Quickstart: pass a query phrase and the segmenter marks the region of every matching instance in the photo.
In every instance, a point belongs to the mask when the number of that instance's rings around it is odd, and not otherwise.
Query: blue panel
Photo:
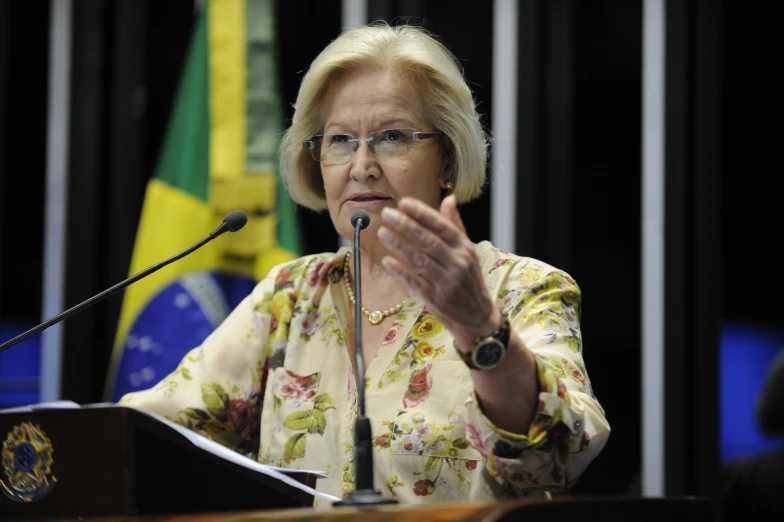
[[[11,378],[16,381],[25,380],[37,382],[40,374],[40,333],[0,353],[0,384],[8,383]],[[34,389],[21,390],[9,390],[4,387],[0,386],[0,408],[37,403],[39,399],[39,393],[36,385]],[[35,326],[34,324],[26,324],[4,321],[0,321],[0,343],[11,339]]]
[[[784,349],[784,328],[777,328],[754,325],[732,324],[724,326],[721,335],[720,374],[720,402],[722,463],[735,458],[757,455],[772,450],[784,448],[784,437],[770,438],[762,434],[756,423],[756,406],[770,366],[776,355]]]

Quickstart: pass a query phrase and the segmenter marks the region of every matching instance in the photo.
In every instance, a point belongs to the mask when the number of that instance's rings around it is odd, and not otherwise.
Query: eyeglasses
[[[372,152],[380,157],[388,158],[405,156],[414,146],[416,142],[427,139],[442,136],[443,132],[419,132],[409,128],[402,129],[390,129],[371,132],[367,138],[357,138],[350,134],[331,134],[314,136],[308,140],[303,142],[303,147],[310,150],[314,160],[327,166],[332,165],[341,165],[350,161],[361,142],[367,142],[368,146]]]

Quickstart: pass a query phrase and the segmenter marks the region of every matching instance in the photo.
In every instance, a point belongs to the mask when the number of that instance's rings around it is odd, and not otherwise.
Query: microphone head
[[[227,224],[229,232],[234,232],[238,231],[244,227],[247,222],[247,217],[246,213],[240,210],[236,210],[229,213],[224,217],[223,222]]]
[[[357,209],[352,212],[350,220],[353,227],[356,228],[359,220],[361,220],[360,227],[361,231],[365,229],[369,226],[370,222],[370,215],[367,210],[363,209]]]

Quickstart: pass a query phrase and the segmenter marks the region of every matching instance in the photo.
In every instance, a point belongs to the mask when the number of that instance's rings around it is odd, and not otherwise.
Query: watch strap
[[[455,342],[454,346],[459,356],[470,369],[477,370],[482,370],[482,368],[477,367],[473,360],[473,354],[481,342],[488,338],[494,338],[500,341],[503,344],[505,351],[508,347],[511,327],[508,319],[505,315],[501,315],[503,319],[501,327],[488,335],[484,336],[480,336],[475,339],[469,350],[465,352],[460,349]]]

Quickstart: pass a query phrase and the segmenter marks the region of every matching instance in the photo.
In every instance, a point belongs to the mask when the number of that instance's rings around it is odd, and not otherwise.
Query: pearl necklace
[[[361,310],[372,325],[378,325],[387,317],[397,313],[400,311],[405,303],[405,301],[390,309],[381,311],[382,310],[370,311],[363,306],[361,306]],[[352,252],[349,250],[344,260],[343,266],[344,282],[347,292],[352,304],[356,304],[355,297],[350,280],[349,266],[348,262]]]

